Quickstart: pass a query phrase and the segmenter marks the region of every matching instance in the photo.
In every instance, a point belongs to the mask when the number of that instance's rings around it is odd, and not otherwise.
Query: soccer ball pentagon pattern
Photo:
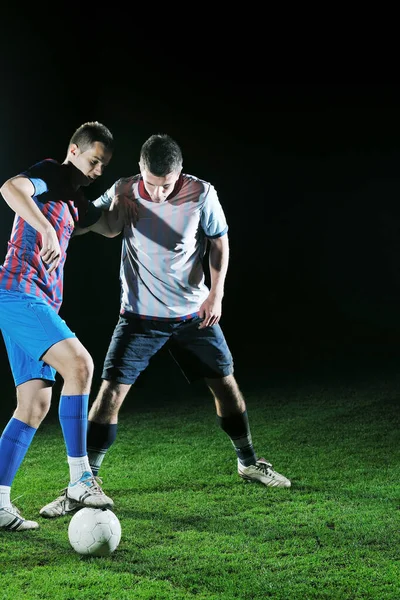
[[[78,553],[83,555],[98,556],[107,556],[114,552],[120,543],[121,535],[121,526],[119,521],[115,514],[109,509],[84,507],[74,514],[70,521],[68,529],[68,535],[71,546]]]

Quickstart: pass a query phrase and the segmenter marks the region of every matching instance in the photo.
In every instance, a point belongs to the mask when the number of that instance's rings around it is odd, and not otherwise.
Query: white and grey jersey
[[[208,295],[209,290],[205,283],[203,260],[207,245],[207,239],[220,237],[227,233],[228,229],[225,215],[213,185],[194,176],[182,173],[172,194],[162,203],[152,202],[145,189],[140,175],[120,179],[94,203],[98,206],[108,207],[116,194],[127,194],[133,196],[138,205],[138,220],[136,225],[124,226],[120,269],[121,293],[121,312],[129,312],[145,318],[164,319],[180,319],[196,313]]]

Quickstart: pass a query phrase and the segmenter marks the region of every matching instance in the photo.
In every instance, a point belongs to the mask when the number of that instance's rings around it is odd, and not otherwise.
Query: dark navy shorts
[[[141,373],[146,369],[151,358],[165,345],[189,382],[202,378],[220,378],[233,374],[233,359],[221,328],[218,324],[202,329],[197,328],[203,319],[197,317],[177,322],[142,319],[136,316],[126,313],[120,316],[112,337],[104,363],[102,379],[125,384],[133,384]]]
[[[4,340],[14,381],[16,386],[33,379],[42,379],[54,382],[56,370],[40,359],[52,345],[67,338],[75,337],[75,335],[53,308],[40,298],[23,293],[10,290],[0,290],[0,327]]]

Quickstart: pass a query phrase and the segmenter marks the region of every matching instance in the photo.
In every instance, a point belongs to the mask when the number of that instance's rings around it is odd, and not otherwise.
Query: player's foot
[[[60,496],[56,499],[43,507],[40,511],[40,515],[45,518],[55,518],[63,516],[67,514],[71,514],[82,508],[82,504],[74,500],[67,497],[67,487],[62,492]]]
[[[291,483],[289,479],[273,470],[272,465],[263,458],[259,458],[255,465],[251,465],[247,467],[243,466],[238,460],[238,472],[239,476],[248,481],[258,481],[267,486],[272,487],[288,488],[291,487]]]
[[[68,484],[66,494],[69,500],[74,500],[84,506],[96,508],[107,508],[111,509],[114,505],[113,500],[105,495],[96,478],[89,472],[85,472],[78,481]]]
[[[14,505],[10,505],[0,509],[0,530],[16,531],[20,531],[38,529],[40,525],[36,522],[27,520],[24,519],[18,510]]]

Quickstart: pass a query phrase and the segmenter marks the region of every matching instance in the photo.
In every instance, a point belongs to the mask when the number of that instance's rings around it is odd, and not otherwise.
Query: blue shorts
[[[52,345],[58,342],[75,336],[58,313],[42,299],[21,292],[9,291],[0,289],[0,327],[4,340],[14,381],[16,386],[33,379],[43,379],[55,382],[55,370],[40,359]]]
[[[233,374],[233,359],[221,328],[218,324],[202,329],[197,328],[203,319],[196,317],[183,321],[165,321],[141,319],[128,313],[120,316],[112,337],[104,363],[102,379],[125,384],[133,384],[141,373],[148,366],[150,359],[168,342],[167,348],[189,382],[202,378],[220,378]]]

